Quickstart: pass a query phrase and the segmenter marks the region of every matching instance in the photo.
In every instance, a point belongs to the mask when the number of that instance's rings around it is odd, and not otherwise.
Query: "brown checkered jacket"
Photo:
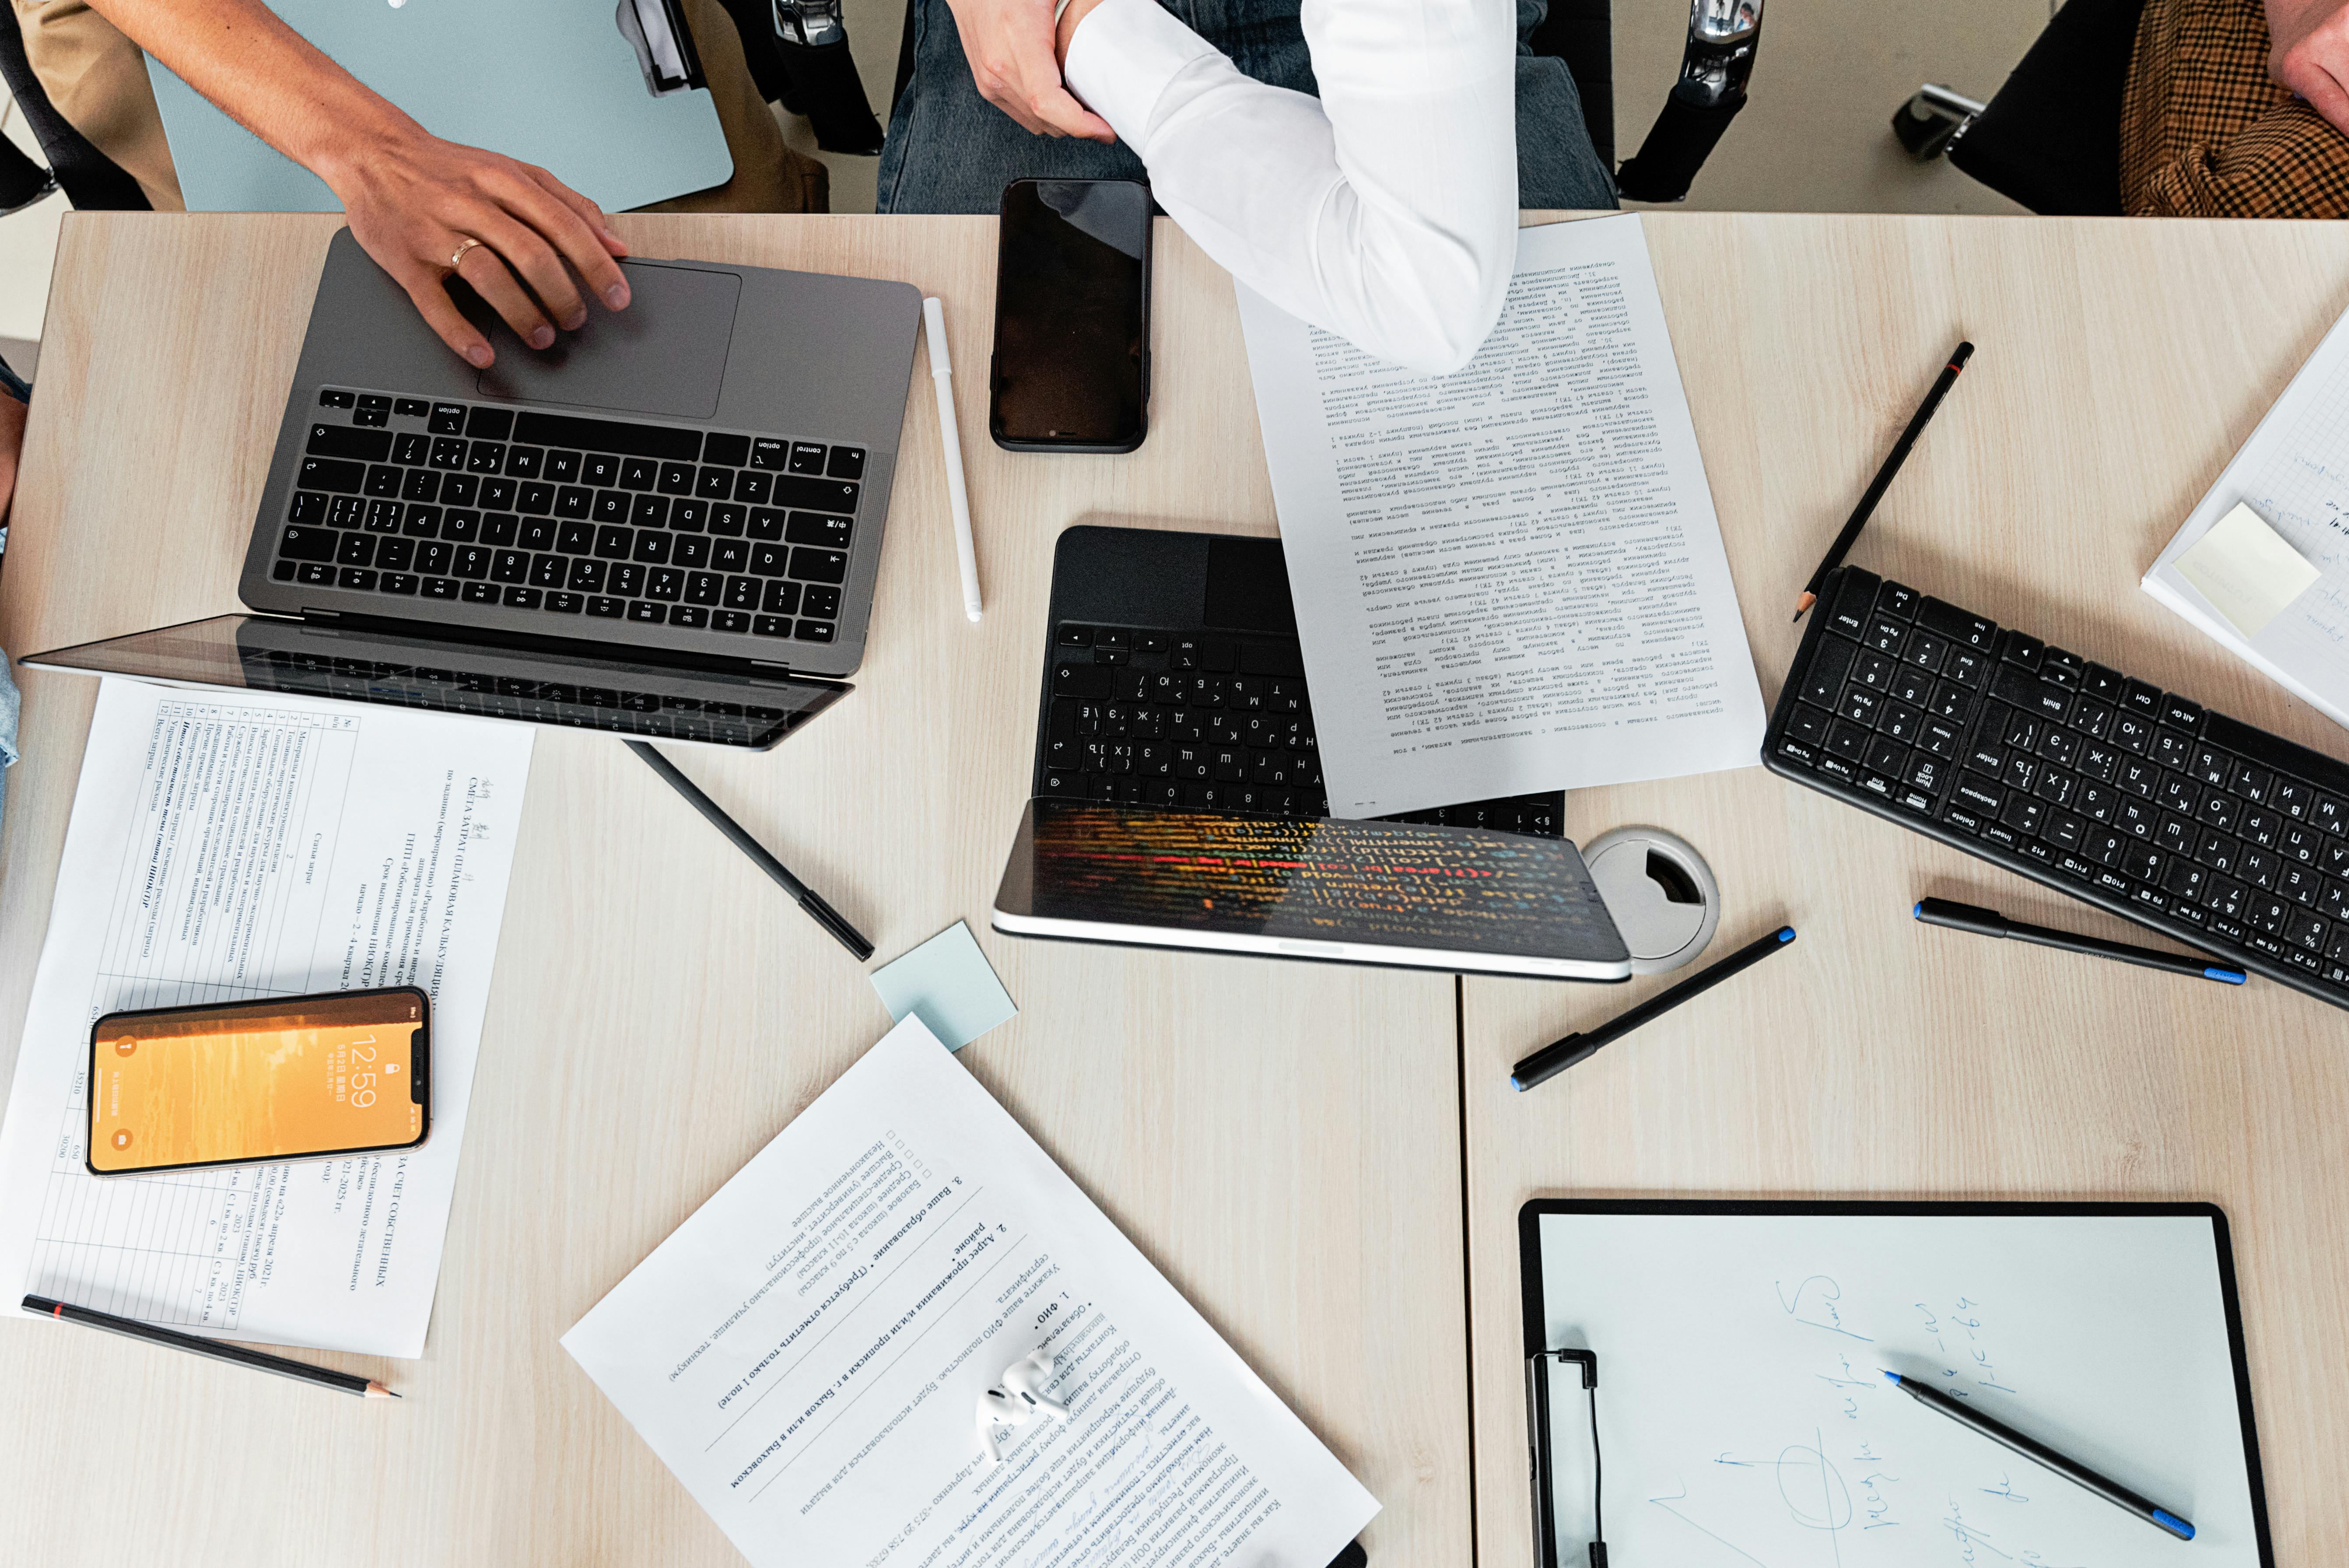
[[[2271,218],[2333,218],[2349,215],[2349,139],[2267,75],[2270,34],[2261,0],[2147,0],[2126,82],[2121,129],[2121,191],[2124,211],[2135,215]]]

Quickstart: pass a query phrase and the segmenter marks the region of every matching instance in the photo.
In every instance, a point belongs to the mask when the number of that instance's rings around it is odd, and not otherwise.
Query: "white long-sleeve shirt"
[[[1256,82],[1153,0],[1104,0],[1077,26],[1064,68],[1069,88],[1106,121],[1146,165],[1157,201],[1213,259],[1275,304],[1379,356],[1432,375],[1458,370],[1483,343],[1499,315],[1515,257],[1517,214],[1514,7],[1509,0],[1304,0],[1301,20],[1320,95],[1319,98]]]

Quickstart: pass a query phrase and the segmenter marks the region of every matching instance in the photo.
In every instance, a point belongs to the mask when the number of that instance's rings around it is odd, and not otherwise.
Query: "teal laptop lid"
[[[276,14],[322,51],[440,138],[490,149],[543,167],[610,211],[628,210],[725,183],[734,171],[710,94],[701,88],[656,89],[666,71],[639,56],[642,34],[623,33],[623,17],[636,21],[631,0],[273,0]],[[190,211],[339,211],[340,204],[325,182],[260,141],[150,56],[147,66]]]

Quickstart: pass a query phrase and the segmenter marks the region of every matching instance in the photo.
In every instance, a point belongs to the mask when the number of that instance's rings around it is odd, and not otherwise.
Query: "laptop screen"
[[[771,675],[626,662],[596,656],[414,636],[368,628],[324,625],[272,617],[227,615],[34,655],[22,662],[31,667],[118,675],[188,686],[270,692],[466,714],[565,727],[604,730],[636,738],[697,742],[754,749],[769,748],[852,688],[840,684]]]

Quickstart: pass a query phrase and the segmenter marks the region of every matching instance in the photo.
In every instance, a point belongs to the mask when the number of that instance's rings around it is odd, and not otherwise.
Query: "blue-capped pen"
[[[2243,970],[2213,963],[2207,959],[2113,942],[2009,920],[1992,910],[1930,897],[1920,900],[1912,910],[1916,919],[1924,923],[1987,936],[2014,940],[2235,985],[2244,985],[2249,977]]]
[[[1968,1401],[1957,1399],[1924,1382],[1885,1369],[1882,1376],[1901,1392],[2020,1454],[2179,1539],[2192,1541],[2196,1528],[2182,1518],[1982,1412]]]
[[[1516,1064],[1511,1078],[1512,1087],[1523,1093],[1591,1056],[1601,1047],[1749,967],[1795,942],[1796,933],[1792,926],[1781,926],[1713,965],[1590,1031],[1568,1035]]]

